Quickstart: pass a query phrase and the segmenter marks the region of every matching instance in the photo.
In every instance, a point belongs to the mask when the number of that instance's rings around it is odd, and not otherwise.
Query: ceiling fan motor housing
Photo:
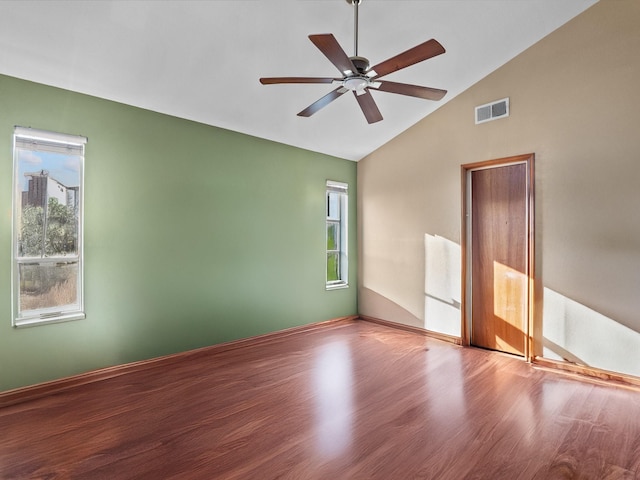
[[[357,69],[357,73],[361,74],[365,74],[368,69],[370,64],[368,59],[364,57],[358,56],[351,56],[353,57],[349,57],[353,64],[356,68]]]

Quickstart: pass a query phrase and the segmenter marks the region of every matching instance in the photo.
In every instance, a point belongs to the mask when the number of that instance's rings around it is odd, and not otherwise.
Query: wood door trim
[[[526,163],[527,173],[528,247],[527,245],[528,284],[527,332],[525,332],[525,359],[530,363],[536,355],[541,355],[541,323],[537,317],[539,309],[536,308],[537,298],[536,294],[540,290],[540,280],[536,274],[535,247],[535,224],[534,163],[535,155],[532,153],[466,164],[461,165],[461,257],[462,264],[461,287],[461,319],[462,345],[471,346],[470,320],[467,309],[469,300],[468,279],[470,272],[467,263],[470,258],[468,252],[469,235],[468,221],[470,213],[469,206],[468,184],[471,171],[520,163]]]

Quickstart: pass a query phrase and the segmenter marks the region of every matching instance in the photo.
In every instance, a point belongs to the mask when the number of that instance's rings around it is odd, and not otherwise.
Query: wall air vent
[[[505,98],[487,104],[475,107],[475,123],[478,124],[510,116],[509,115],[509,98]]]

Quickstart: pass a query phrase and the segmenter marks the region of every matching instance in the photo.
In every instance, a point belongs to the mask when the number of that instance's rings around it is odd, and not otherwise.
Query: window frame
[[[76,320],[86,318],[84,307],[84,172],[86,137],[16,126],[13,135],[12,244],[12,327],[22,327]],[[23,200],[22,180],[19,176],[19,153],[25,151],[43,151],[51,153],[62,153],[78,157],[78,186],[67,186],[51,176],[55,182],[69,190],[76,190],[74,201],[76,208],[77,222],[75,240],[75,252],[48,256],[42,250],[39,256],[21,256],[19,250],[20,226],[22,222]],[[62,266],[77,263],[76,286],[76,302],[58,306],[37,308],[21,311],[20,306],[21,284],[21,265]],[[45,208],[48,213],[49,197],[47,192],[44,202]]]
[[[340,289],[349,287],[348,276],[348,184],[343,182],[327,180],[326,185],[326,217],[325,238],[326,254],[325,258],[326,262],[325,267],[325,285],[327,290]],[[338,261],[338,280],[328,280],[329,256],[337,254]],[[339,231],[337,240],[338,244],[336,249],[329,249],[329,225],[336,225]],[[338,195],[338,218],[331,217],[330,213],[330,194]]]

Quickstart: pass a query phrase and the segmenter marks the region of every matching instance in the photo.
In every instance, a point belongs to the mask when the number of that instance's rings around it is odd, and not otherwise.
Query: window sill
[[[349,284],[345,282],[344,283],[326,284],[326,289],[327,291],[331,290],[344,289],[349,288]]]
[[[68,313],[50,317],[41,317],[39,316],[35,317],[15,319],[13,326],[16,328],[22,328],[54,323],[58,323],[83,319],[87,318],[84,312],[70,312]]]

